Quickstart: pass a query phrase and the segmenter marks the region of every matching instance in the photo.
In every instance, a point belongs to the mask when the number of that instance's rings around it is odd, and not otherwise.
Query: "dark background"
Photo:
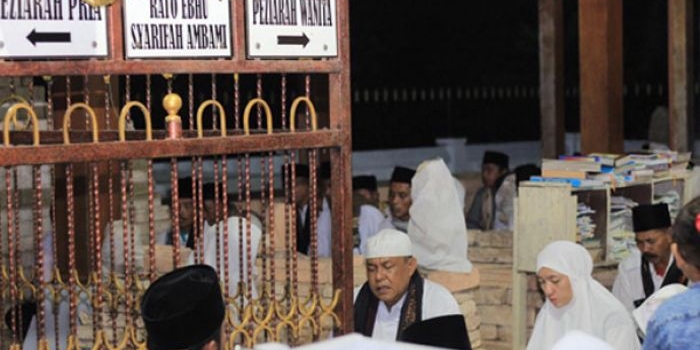
[[[433,145],[436,137],[466,137],[469,143],[539,140],[539,101],[537,96],[539,80],[537,0],[450,1],[446,0],[419,1],[357,0],[351,2],[351,57],[353,104],[353,149],[389,148]],[[649,119],[655,107],[667,104],[667,2],[656,0],[625,0],[623,6],[624,124],[625,139],[646,139]],[[578,54],[578,1],[563,0],[565,15],[565,39],[566,132],[579,131]],[[696,20],[695,39],[697,44],[698,33]],[[421,98],[420,90],[425,90],[425,99]],[[411,98],[415,88],[417,99]],[[404,89],[408,98],[402,99]]]

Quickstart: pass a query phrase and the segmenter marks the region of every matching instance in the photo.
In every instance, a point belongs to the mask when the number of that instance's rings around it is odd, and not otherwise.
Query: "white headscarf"
[[[463,202],[459,197],[452,175],[442,159],[439,158],[422,162],[412,180],[411,190],[412,204],[410,208],[410,219],[407,232],[413,244],[413,253],[420,265],[429,269],[458,272],[471,272],[472,265],[467,258],[467,231],[464,215],[462,208]]]
[[[630,349],[635,350],[640,348],[632,319],[623,305],[603,286],[592,278],[593,263],[589,253],[581,246],[569,241],[555,241],[546,246],[539,254],[537,258],[537,271],[544,267],[551,269],[568,277],[572,290],[572,300],[566,305],[560,308],[555,307],[548,299],[537,316],[532,336],[527,346],[527,350],[547,350],[552,349],[553,345],[569,331],[578,330],[604,340],[614,348],[620,350]]]

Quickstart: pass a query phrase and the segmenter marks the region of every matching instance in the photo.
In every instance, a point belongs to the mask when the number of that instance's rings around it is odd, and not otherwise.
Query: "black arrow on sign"
[[[278,41],[278,45],[301,45],[304,47],[308,44],[309,40],[309,38],[303,32],[301,36],[279,36],[277,37]]]
[[[71,42],[71,32],[37,32],[34,28],[27,36],[27,38],[35,47],[37,42],[56,43],[67,43]]]

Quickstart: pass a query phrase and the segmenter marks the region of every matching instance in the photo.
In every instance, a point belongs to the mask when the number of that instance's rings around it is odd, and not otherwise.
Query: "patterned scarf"
[[[403,332],[407,327],[416,322],[421,321],[422,317],[422,306],[423,288],[424,280],[417,271],[411,277],[406,294],[406,298],[402,307],[397,334],[397,340],[400,338]],[[378,308],[379,299],[377,299],[371,291],[367,281],[362,287],[357,297],[354,307],[354,321],[355,331],[369,337],[372,336],[374,324]]]

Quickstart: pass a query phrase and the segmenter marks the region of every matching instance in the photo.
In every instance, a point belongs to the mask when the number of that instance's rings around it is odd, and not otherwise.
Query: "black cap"
[[[219,283],[216,272],[212,267],[205,265],[194,265],[174,270],[162,276],[151,284],[143,296],[141,303],[141,313],[147,333],[147,345],[150,350],[184,349],[201,344],[220,330],[225,313],[225,308]]]
[[[517,167],[512,171],[516,174],[516,184],[518,184],[522,181],[528,181],[531,176],[539,176],[541,173],[541,169],[537,165],[533,164],[525,164]]]
[[[364,189],[372,191],[377,191],[377,181],[375,175],[359,175],[361,176],[356,176],[352,178],[352,189],[357,190]]]
[[[415,170],[408,168],[400,166],[396,166],[393,171],[390,182],[394,182],[405,183],[411,184],[411,181],[416,172]]]
[[[178,180],[178,198],[189,198],[189,199],[193,198],[192,185],[192,178],[190,177],[186,177]]]
[[[327,180],[331,178],[331,163],[329,162],[322,162],[320,166],[319,173],[321,179],[325,179]]]
[[[668,229],[671,225],[671,221],[667,203],[654,204],[640,205],[632,209],[633,219],[633,228],[635,232],[640,232],[658,229]]]
[[[215,200],[216,192],[215,193],[216,187],[218,187],[218,191],[219,199],[223,201],[223,187],[222,183],[219,183],[218,186],[213,183],[206,183],[202,185],[202,192],[203,200]]]
[[[492,151],[485,151],[482,162],[484,164],[490,163],[498,165],[500,168],[507,169],[509,165],[509,157],[505,154],[500,152]]]
[[[413,323],[404,330],[399,339],[401,341],[412,343],[451,349],[466,349],[471,350],[471,345],[466,328],[466,324],[463,315],[455,314],[433,318]]]

